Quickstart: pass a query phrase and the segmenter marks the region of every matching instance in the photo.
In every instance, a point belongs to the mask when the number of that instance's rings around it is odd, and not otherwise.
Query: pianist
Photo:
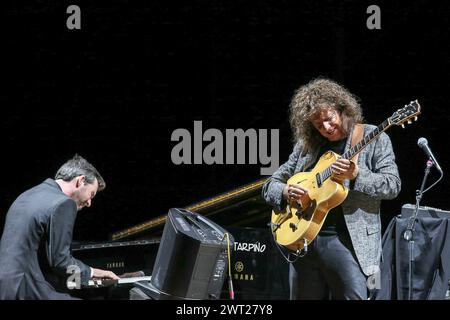
[[[113,272],[89,267],[80,261],[72,257],[70,250],[73,229],[77,213],[82,208],[90,206],[97,192],[102,191],[105,187],[105,182],[97,170],[81,156],[76,155],[65,163],[56,173],[55,180],[49,179],[21,194],[14,202],[7,213],[5,225],[0,243],[0,300],[7,299],[73,299],[70,295],[64,292],[64,285],[70,274],[66,272],[74,268],[80,271],[81,284],[88,282],[90,278],[102,278],[119,279]]]

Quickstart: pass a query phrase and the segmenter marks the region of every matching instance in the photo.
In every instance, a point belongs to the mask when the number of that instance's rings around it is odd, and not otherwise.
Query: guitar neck
[[[350,160],[366,147],[369,144],[378,136],[383,132],[387,130],[391,125],[388,120],[383,121],[380,125],[367,135],[358,143],[353,146],[346,152],[342,155],[342,158],[348,159]]]
[[[417,100],[411,102],[403,108],[398,110],[390,117],[383,122],[371,132],[368,135],[364,136],[362,140],[353,146],[342,155],[341,157],[349,160],[353,158],[378,136],[383,132],[393,125],[401,125],[403,128],[406,121],[409,125],[412,122],[411,119],[417,120],[417,116],[421,113],[421,107]],[[319,184],[320,184],[327,179],[332,176],[332,169],[329,165],[325,170],[317,174],[317,179]]]
[[[389,121],[390,120],[386,120],[382,123],[370,133],[364,137],[361,141],[353,146],[347,151],[341,157],[350,160],[360,152],[378,136],[385,131],[392,125]],[[330,165],[324,171],[320,172],[319,177],[320,181],[323,181],[331,177],[332,173],[332,169]]]

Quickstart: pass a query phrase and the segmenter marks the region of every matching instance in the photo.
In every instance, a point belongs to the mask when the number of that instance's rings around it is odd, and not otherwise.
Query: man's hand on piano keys
[[[150,281],[152,276],[145,276],[145,272],[141,271],[126,273],[123,274],[119,277],[112,272],[100,269],[93,268],[94,272],[92,279],[88,281],[88,284],[82,286],[88,288],[96,288],[130,284],[140,281]]]
[[[93,268],[93,278],[96,279],[96,278],[105,279],[119,280],[120,279],[114,272],[106,270],[99,269]]]

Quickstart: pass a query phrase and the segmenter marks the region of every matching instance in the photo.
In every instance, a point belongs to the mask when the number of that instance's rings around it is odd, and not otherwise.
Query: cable
[[[229,234],[225,232],[224,237],[226,236],[227,238],[227,243],[228,251],[227,249],[228,261],[228,277],[229,277],[228,281],[229,287],[229,291],[230,299],[233,300],[234,300],[234,291],[232,279],[231,270],[231,254],[230,241]]]
[[[439,182],[442,178],[443,176],[443,172],[441,172],[441,174],[437,181],[435,182],[424,191],[423,190],[422,194],[426,192]]]
[[[284,247],[282,246],[276,241],[274,232],[272,232],[272,239],[276,247],[279,251],[282,256],[288,263],[292,263],[299,259],[300,258],[304,257],[306,255],[307,251],[307,246],[305,246],[305,248],[306,250],[297,250],[297,252],[293,253],[294,252],[290,252],[286,255],[284,251],[283,250]],[[294,256],[295,258],[292,260],[290,259],[290,255]]]

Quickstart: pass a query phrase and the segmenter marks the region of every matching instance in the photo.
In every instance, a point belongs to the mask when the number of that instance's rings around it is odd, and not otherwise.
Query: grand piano
[[[288,299],[289,295],[288,282],[288,264],[280,253],[272,238],[268,225],[271,213],[271,207],[266,204],[261,196],[261,189],[266,179],[262,179],[211,198],[195,203],[184,208],[189,211],[197,213],[213,221],[231,233],[235,239],[235,243],[231,258],[231,271],[235,292],[235,299]],[[143,275],[150,276],[152,272],[166,220],[167,214],[163,214],[157,217],[134,226],[112,233],[110,241],[99,243],[75,243],[72,247],[72,254],[77,258],[94,267],[111,270],[118,274],[130,273],[139,271]],[[87,299],[128,299],[131,285],[102,288],[88,288],[77,292],[77,296]],[[224,287],[223,298],[228,298]]]

